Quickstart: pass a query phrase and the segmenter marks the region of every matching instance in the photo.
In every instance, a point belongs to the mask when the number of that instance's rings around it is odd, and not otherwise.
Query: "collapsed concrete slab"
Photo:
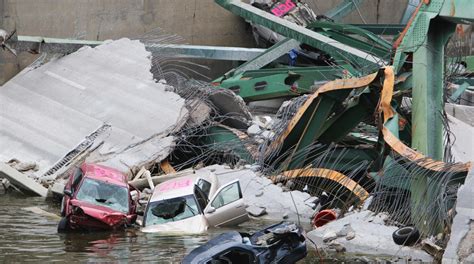
[[[140,42],[127,39],[113,40],[94,48],[84,47],[74,53],[36,68],[28,68],[4,85],[0,91],[0,125],[0,161],[4,162],[14,159],[38,164],[38,170],[29,174],[35,177],[51,176],[62,167],[69,164],[81,155],[80,159],[107,165],[128,173],[136,167],[159,161],[168,155],[171,150],[174,140],[169,134],[178,129],[186,122],[187,114],[183,99],[178,95],[168,90],[165,84],[155,83],[151,71],[151,55]]]
[[[325,249],[333,249],[338,250],[338,247],[349,253],[359,254],[392,257],[413,260],[420,260],[423,262],[432,262],[433,258],[427,253],[420,249],[409,247],[396,245],[392,238],[392,233],[399,228],[392,226],[386,226],[382,215],[376,215],[372,212],[367,210],[348,215],[340,219],[331,222],[308,233],[308,237],[320,248]],[[340,235],[350,225],[350,233]]]

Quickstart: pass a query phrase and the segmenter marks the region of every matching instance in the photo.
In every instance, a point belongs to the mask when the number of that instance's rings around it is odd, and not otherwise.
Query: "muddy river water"
[[[56,230],[58,218],[42,215],[23,209],[27,207],[36,206],[46,211],[59,214],[59,204],[47,202],[40,198],[24,197],[13,194],[6,195],[0,195],[0,263],[30,262],[34,263],[67,262],[128,262],[179,263],[183,256],[216,235],[227,230],[223,229],[214,229],[203,235],[185,236],[166,236],[155,234],[146,234],[134,229],[114,233],[108,232],[77,234],[58,234]],[[239,228],[240,231],[248,231],[255,230],[273,223],[252,221]],[[317,263],[314,251],[311,251],[306,259],[300,263]]]

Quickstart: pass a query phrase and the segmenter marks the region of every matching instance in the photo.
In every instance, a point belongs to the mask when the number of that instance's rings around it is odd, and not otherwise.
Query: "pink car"
[[[63,232],[71,230],[112,230],[121,229],[134,223],[137,217],[136,211],[138,199],[132,199],[131,191],[135,189],[128,184],[126,175],[114,169],[99,165],[83,163],[83,165],[72,172],[65,187],[61,208],[61,216],[63,217],[58,224],[58,232]]]

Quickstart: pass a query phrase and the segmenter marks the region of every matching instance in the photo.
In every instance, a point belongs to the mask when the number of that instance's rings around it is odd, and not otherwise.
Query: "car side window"
[[[233,248],[229,251],[221,253],[218,255],[214,256],[213,260],[207,262],[206,264],[229,264],[236,263],[247,264],[254,263],[254,254],[246,250]]]
[[[235,182],[227,186],[220,191],[210,205],[216,209],[231,203],[238,200],[242,198],[242,195],[239,182]]]
[[[206,196],[207,199],[209,199],[209,195],[211,187],[211,185],[208,181],[201,179],[199,179],[197,185],[202,191]]]

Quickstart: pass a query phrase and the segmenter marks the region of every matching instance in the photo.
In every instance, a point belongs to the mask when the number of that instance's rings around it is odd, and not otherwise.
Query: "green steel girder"
[[[320,99],[319,97],[319,99],[314,101],[303,114],[302,116],[295,126],[291,131],[285,140],[282,144],[281,148],[280,153],[284,153],[290,149],[297,144],[305,128],[307,123],[309,123],[310,120],[316,107],[317,103]]]
[[[337,78],[341,78],[345,77],[345,70],[347,70],[346,65],[340,65],[340,68],[338,69],[332,66],[325,66],[303,67],[282,67],[262,69],[261,70],[247,71],[241,75],[247,77],[260,77],[267,76],[273,74],[277,74],[286,72],[290,71],[302,75],[308,75],[313,74],[317,79],[328,80],[333,80]]]
[[[287,53],[291,50],[298,47],[300,43],[293,39],[287,38],[277,43],[268,49],[263,53],[259,55],[253,59],[246,62],[238,67],[233,69],[224,75],[225,79],[233,75],[237,75],[243,72],[251,70],[256,70],[261,68],[267,65],[283,55]]]
[[[290,170],[304,167],[306,160],[307,155],[301,154],[306,147],[312,144],[316,141],[318,133],[324,125],[324,124],[331,113],[336,101],[328,96],[322,96],[316,101],[316,105],[313,111],[310,112],[310,115],[307,121],[304,125],[304,127],[300,137],[290,157],[290,162],[288,168],[286,168]]]
[[[363,97],[358,100],[352,105],[347,107],[339,114],[334,116],[327,120],[324,127],[321,129],[318,140],[323,143],[339,142],[352,130],[365,119],[371,116],[373,113],[374,106],[370,102],[369,95],[365,93],[359,96]]]
[[[341,33],[342,34],[350,34],[357,35],[365,39],[370,41],[374,44],[379,46],[381,49],[385,49],[389,53],[392,48],[391,43],[369,31],[357,26],[337,23],[333,22],[325,21],[318,21],[308,25],[308,28],[316,31],[323,30],[329,30]],[[344,44],[350,44],[349,42]]]
[[[225,74],[223,78],[227,78],[233,75],[236,75],[249,70],[254,70],[259,69],[265,66],[274,61],[288,52],[292,49],[297,48],[300,44],[298,41],[290,38],[285,38],[285,39],[275,44],[266,51],[253,59],[246,62],[238,67],[233,69]],[[326,14],[327,17],[336,21],[341,19],[351,12],[356,8],[356,5],[360,4],[364,0],[344,0],[341,4],[330,10]],[[219,80],[213,81],[218,83]]]
[[[412,53],[416,51],[421,47],[427,45],[428,30],[429,31],[443,30],[443,25],[470,23],[474,22],[474,6],[471,0],[431,0],[429,4],[422,4],[422,5],[403,38],[397,50],[393,59],[393,65],[397,72],[399,72],[405,62],[407,53]],[[439,20],[447,22],[439,27],[430,26],[431,20],[436,17]],[[453,32],[453,28],[449,31]]]
[[[372,43],[365,41],[360,40],[356,38],[350,36],[346,34],[332,31],[324,31],[326,32],[321,32],[321,34],[325,35],[335,40],[349,45],[352,47],[358,48],[358,49],[374,55],[379,57],[388,59],[390,56],[390,50],[385,49],[377,47],[377,46]]]
[[[215,2],[231,12],[257,24],[264,26],[280,34],[311,46],[325,52],[334,58],[351,64],[366,65],[368,64],[376,66],[385,64],[382,59],[344,44],[333,40],[321,34],[317,33],[271,14],[242,2],[239,0],[215,0]]]
[[[443,160],[443,127],[442,114],[443,110],[444,66],[444,48],[449,38],[454,31],[456,25],[452,23],[447,23],[439,19],[431,20],[430,27],[432,28],[427,34],[426,42],[413,53],[413,86],[412,93],[413,97],[412,104],[412,120],[414,125],[412,146],[427,156],[437,160]]]
[[[254,161],[253,157],[247,149],[244,144],[238,136],[229,129],[223,126],[211,126],[207,131],[204,137],[201,138],[201,143],[206,146],[216,151],[227,153],[232,153],[237,156],[241,159],[245,160],[250,163]]]
[[[402,24],[351,24],[351,25],[365,30],[377,35],[397,35],[402,32],[406,25]]]
[[[252,101],[263,100],[287,96],[297,96],[305,93],[309,93],[313,91],[312,86],[320,82],[324,82],[344,77],[344,68],[339,69],[327,66],[320,66],[316,67],[290,67],[267,69],[248,71],[224,80],[218,86],[230,89],[240,96],[246,101]]]
[[[412,112],[413,130],[413,146],[427,156],[439,160],[443,160],[443,123],[441,114],[443,110],[444,66],[444,48],[448,40],[455,30],[456,23],[474,22],[474,6],[470,0],[432,0],[427,4],[423,3],[406,32],[396,51],[393,61],[394,68],[399,72],[409,54],[413,54],[413,99]]]

